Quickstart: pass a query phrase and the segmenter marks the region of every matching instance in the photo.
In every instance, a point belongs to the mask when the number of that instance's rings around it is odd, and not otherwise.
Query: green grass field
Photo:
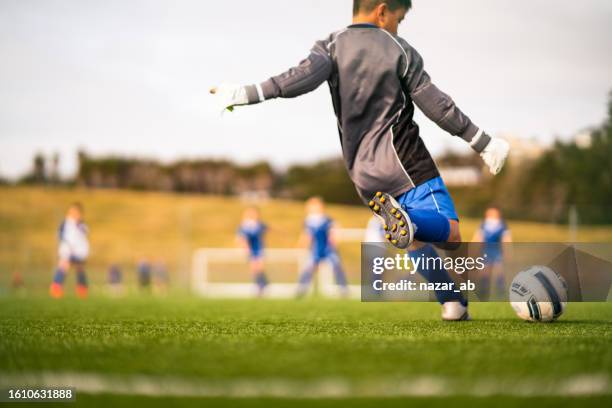
[[[0,187],[0,388],[18,385],[75,385],[78,406],[212,406],[245,407],[305,406],[340,407],[428,405],[435,407],[458,403],[473,406],[606,406],[612,404],[612,304],[572,303],[560,321],[552,324],[529,324],[518,320],[507,303],[473,303],[473,321],[455,324],[441,322],[437,303],[364,303],[313,298],[302,301],[280,300],[203,300],[188,293],[190,259],[195,247],[231,247],[244,204],[235,198],[139,192]],[[93,284],[91,297],[81,302],[71,294],[57,302],[45,297],[55,263],[56,228],[67,205],[77,199],[85,204],[93,251],[88,271]],[[102,296],[106,267],[116,261],[125,267],[127,285],[133,285],[133,265],[142,255],[164,259],[170,267],[172,290],[168,297],[132,295],[116,299]],[[263,217],[272,227],[266,241],[270,247],[295,247],[304,216],[302,203],[272,200],[261,205]],[[510,221],[515,241],[555,242],[568,240],[567,226]],[[330,215],[344,228],[363,228],[370,215],[366,208],[330,206]],[[612,242],[612,226],[580,227],[577,237],[579,241]],[[352,280],[359,276],[353,265],[359,254],[359,245],[347,245],[340,248]],[[23,274],[26,287],[13,293],[9,284],[14,271]],[[470,238],[479,220],[462,219],[462,235]]]
[[[188,297],[159,299],[145,296],[117,300],[94,298],[84,301],[68,298],[63,300],[6,298],[0,300],[0,388],[10,382],[76,381],[78,403],[90,406],[126,405],[136,403],[158,406],[169,404],[239,406],[302,406],[315,400],[323,406],[378,405],[384,396],[386,405],[397,406],[413,401],[438,406],[460,400],[475,406],[536,404],[540,406],[599,406],[612,402],[610,383],[612,372],[612,304],[571,304],[561,320],[552,324],[530,324],[518,320],[506,303],[473,304],[473,322],[447,323],[438,320],[439,306],[431,303],[379,304],[313,299],[302,301],[223,301],[201,300]]]

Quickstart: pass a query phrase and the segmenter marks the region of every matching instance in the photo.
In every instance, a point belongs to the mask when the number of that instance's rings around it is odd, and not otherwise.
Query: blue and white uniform
[[[66,218],[60,225],[58,232],[59,243],[58,254],[60,259],[72,262],[83,262],[87,259],[89,252],[88,227],[82,222],[78,222],[70,218]]]
[[[347,284],[346,278],[338,255],[330,240],[330,234],[333,227],[333,221],[328,217],[324,215],[308,215],[305,221],[305,230],[311,240],[311,257],[310,261],[300,277],[299,282],[298,295],[306,294],[314,273],[318,266],[322,261],[327,260],[332,266],[337,284],[344,288]]]
[[[263,238],[268,227],[263,223],[258,221],[245,221],[239,226],[238,235],[246,240],[249,252],[249,257],[252,259],[257,259],[263,257],[264,243]]]
[[[506,223],[502,220],[491,219],[483,221],[480,226],[480,232],[484,246],[483,256],[485,254],[485,262],[488,264],[498,263],[502,261],[502,243],[504,236],[508,230]]]

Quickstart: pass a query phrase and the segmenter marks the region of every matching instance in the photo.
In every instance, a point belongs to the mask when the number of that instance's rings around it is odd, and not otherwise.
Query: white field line
[[[396,378],[351,381],[337,378],[325,378],[312,380],[260,379],[202,380],[175,377],[162,377],[131,375],[104,375],[92,373],[68,372],[38,372],[34,373],[0,373],[0,387],[74,387],[77,393],[98,394],[105,393],[121,395],[135,395],[161,397],[223,397],[242,398],[265,397],[288,398],[318,398],[444,396],[484,396],[497,395],[520,396],[587,396],[612,394],[610,378],[605,374],[580,375],[558,380],[538,378],[525,378],[518,380],[496,380],[492,379],[471,381],[444,377],[426,376],[400,379]]]

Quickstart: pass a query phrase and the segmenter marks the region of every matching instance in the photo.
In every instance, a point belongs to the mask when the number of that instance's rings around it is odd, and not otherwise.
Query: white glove
[[[494,138],[492,137],[489,143],[481,153],[480,155],[493,175],[497,175],[503,167],[508,156],[510,148],[509,143],[505,140],[498,138]]]
[[[222,115],[226,110],[233,111],[234,106],[244,105],[248,104],[248,98],[246,88],[240,85],[228,84],[222,84],[217,87],[210,89],[210,93],[216,97]]]

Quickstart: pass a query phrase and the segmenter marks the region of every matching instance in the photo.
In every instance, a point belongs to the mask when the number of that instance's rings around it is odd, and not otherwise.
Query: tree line
[[[49,166],[42,154],[35,156],[31,172],[19,181],[26,184],[54,184],[63,183],[91,188],[114,188],[231,195],[262,193],[269,196],[301,200],[316,195],[332,203],[361,205],[361,203],[341,158],[326,159],[312,164],[295,165],[281,172],[265,161],[241,166],[228,160],[184,160],[166,164],[153,160],[114,156],[94,157],[81,150],[78,155],[78,170],[73,179],[61,181],[57,171],[59,158],[54,155]],[[580,145],[575,141],[558,142],[538,158],[514,163],[511,156],[507,165],[499,176],[486,178],[477,186],[449,188],[460,213],[466,216],[479,217],[488,206],[496,205],[510,218],[560,223],[567,222],[572,208],[578,214],[582,223],[612,223],[612,92],[608,104],[608,116],[604,123],[591,133],[589,143]],[[480,159],[474,154],[466,156],[449,154],[437,159],[439,165],[452,166],[464,165],[481,166]]]

